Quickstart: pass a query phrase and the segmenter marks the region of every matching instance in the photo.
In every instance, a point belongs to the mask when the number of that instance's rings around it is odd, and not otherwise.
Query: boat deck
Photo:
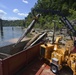
[[[35,60],[26,67],[25,67],[16,73],[15,75],[56,75],[52,73],[50,69],[50,66],[46,64],[43,60],[36,60],[38,59]],[[73,75],[71,71],[72,70],[67,69],[69,68],[66,68],[62,69],[58,75]]]

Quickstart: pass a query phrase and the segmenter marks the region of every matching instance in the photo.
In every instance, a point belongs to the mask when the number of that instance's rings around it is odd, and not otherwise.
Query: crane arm
[[[60,19],[61,21],[67,28],[69,30],[73,33],[74,36],[76,36],[76,31],[73,26],[70,22],[64,15],[64,13],[63,15],[60,11],[56,10],[46,9],[48,10],[42,9],[34,9],[33,11],[41,12],[47,14],[47,13],[51,13],[53,15],[57,15],[62,17]]]

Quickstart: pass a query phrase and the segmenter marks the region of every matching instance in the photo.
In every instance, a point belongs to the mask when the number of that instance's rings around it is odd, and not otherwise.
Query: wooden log
[[[37,43],[39,43],[42,39],[43,41],[43,38],[48,34],[45,32],[43,33],[31,44],[28,48],[29,48],[36,44]]]
[[[29,47],[32,42],[33,42],[39,37],[40,33],[38,34],[37,34],[28,42],[24,48],[25,49]]]
[[[36,17],[31,23],[28,27],[23,34],[19,39],[15,45],[12,47],[15,47],[20,41],[21,43],[21,41],[31,30],[34,26],[37,20],[40,16],[40,14],[36,15]]]

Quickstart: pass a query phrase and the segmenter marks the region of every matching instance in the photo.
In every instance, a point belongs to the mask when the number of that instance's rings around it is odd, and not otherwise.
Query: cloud
[[[20,18],[16,17],[8,17],[8,20],[20,20]]]
[[[6,11],[0,10],[0,18],[1,18],[8,13],[4,12]]]
[[[10,17],[12,16],[6,17],[5,16],[1,19],[6,20],[20,20],[20,18],[16,17]]]
[[[27,17],[28,14],[24,13],[22,13],[17,9],[13,9],[13,12],[20,16],[25,17]]]
[[[24,3],[28,4],[28,1],[26,0],[22,0]]]
[[[14,14],[15,13],[19,13],[19,10],[17,9],[13,9]]]
[[[4,20],[19,20],[21,19],[17,17],[13,17],[9,16],[7,18],[6,14],[8,13],[4,12],[6,11],[0,10],[0,18]]]
[[[18,13],[19,16],[22,16],[27,17],[28,14],[24,13]]]
[[[17,14],[18,16],[24,18],[22,17],[27,17],[29,15],[26,13],[22,13],[17,9],[13,9],[13,12]]]

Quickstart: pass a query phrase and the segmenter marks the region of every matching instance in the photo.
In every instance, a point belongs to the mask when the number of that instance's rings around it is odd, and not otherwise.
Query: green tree
[[[76,9],[76,1],[72,6],[75,11]]]
[[[62,8],[62,12],[66,17],[69,13],[69,8],[66,2],[65,4],[63,4]]]

